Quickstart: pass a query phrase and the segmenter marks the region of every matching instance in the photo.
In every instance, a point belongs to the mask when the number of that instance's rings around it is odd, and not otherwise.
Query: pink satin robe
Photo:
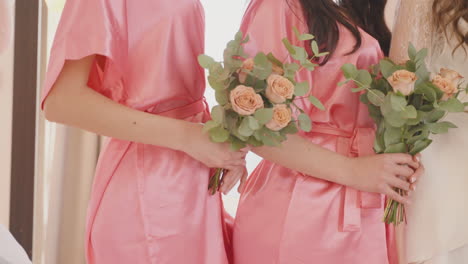
[[[387,251],[386,228],[382,222],[383,210],[383,197],[379,194],[361,192],[349,187],[316,178],[264,160],[260,164],[249,178],[236,215],[233,238],[235,264],[368,264],[387,264],[389,260]],[[320,99],[326,107],[326,111],[321,111],[311,105],[306,98],[297,100],[297,104],[303,108],[313,121],[313,132],[301,134],[308,140],[330,150],[352,157],[373,154],[374,124],[367,111],[367,107],[359,102],[359,94],[351,92],[351,84],[340,86],[336,85],[345,79],[340,69],[344,63],[353,63],[363,70],[376,63],[383,56],[377,41],[362,30],[362,46],[353,54],[345,55],[354,48],[355,40],[349,31],[340,25],[340,39],[334,56],[326,65],[318,68],[312,73],[305,71],[301,72],[297,79],[301,81],[307,80],[312,83],[312,93]],[[296,40],[292,29],[294,25],[302,32],[309,32],[298,1],[274,0],[253,0],[247,10],[240,29],[251,37],[246,47],[247,53],[254,54],[259,51],[272,52],[279,58],[287,58],[287,52],[280,39],[287,37],[291,40]],[[313,163],[314,156],[309,158]]]
[[[224,213],[220,195],[210,196],[207,191],[210,169],[184,153],[160,147],[115,139],[111,139],[101,153],[95,176],[88,213],[86,238],[87,260],[90,264],[180,264],[184,263],[205,264],[227,264],[230,247]],[[43,98],[48,94],[63,66],[64,60],[76,60],[92,54],[99,54],[93,65],[89,78],[89,87],[119,103],[138,110],[193,122],[203,122],[209,117],[203,97],[205,87],[204,70],[198,66],[197,56],[204,52],[204,13],[199,0],[141,0],[137,1],[115,0],[68,0],[65,7],[52,50]]]

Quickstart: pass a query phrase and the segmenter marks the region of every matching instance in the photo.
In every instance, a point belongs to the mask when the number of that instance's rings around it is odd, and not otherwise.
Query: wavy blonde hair
[[[468,39],[468,32],[464,32],[461,26],[461,21],[464,20],[468,23],[468,0],[435,0],[433,6],[433,11],[434,23],[437,30],[440,30],[445,33],[445,35],[449,40],[448,29],[451,28],[450,32],[454,32],[459,44],[454,48],[453,53],[459,48],[463,48],[467,53]]]

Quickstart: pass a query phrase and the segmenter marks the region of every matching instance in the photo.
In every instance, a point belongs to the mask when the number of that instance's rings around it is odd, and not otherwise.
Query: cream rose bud
[[[254,114],[256,110],[264,107],[263,101],[260,95],[255,92],[253,88],[242,85],[240,85],[233,89],[230,93],[230,101],[232,105],[233,110],[238,114],[246,116]]]
[[[287,105],[283,104],[278,104],[273,107],[273,115],[272,120],[269,121],[265,126],[270,129],[274,131],[278,131],[282,129],[288,125],[291,122],[292,118],[292,112],[290,108]]]
[[[415,73],[405,70],[398,70],[393,73],[388,79],[388,80],[394,91],[395,92],[400,92],[404,95],[407,96],[413,93],[413,92],[415,88],[415,83],[418,79]]]
[[[448,69],[442,68],[440,71],[440,75],[441,77],[449,80],[452,82],[453,86],[458,87],[459,84],[461,79],[463,79],[463,76],[462,76],[456,71]]]
[[[284,75],[284,69],[281,67],[273,63],[272,64],[272,70],[274,74],[283,75]]]
[[[436,75],[432,81],[432,83],[438,87],[444,94],[442,98],[442,100],[447,100],[452,97],[458,92],[458,88],[453,83],[450,79],[442,77],[441,75]]]
[[[250,58],[247,59],[242,62],[241,70],[239,72],[239,80],[241,83],[245,83],[246,80],[248,75],[248,72],[251,72],[254,68],[255,62],[254,64],[254,59]]]
[[[286,99],[292,99],[294,92],[294,85],[291,81],[284,77],[276,74],[273,74],[268,77],[267,81],[266,96],[271,102],[277,104],[282,103],[286,101]]]

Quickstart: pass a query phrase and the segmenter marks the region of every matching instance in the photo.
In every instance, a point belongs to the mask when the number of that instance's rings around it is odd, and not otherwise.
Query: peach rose
[[[239,80],[241,83],[245,83],[246,80],[248,75],[248,72],[251,72],[254,68],[255,62],[254,64],[254,59],[250,58],[249,58],[244,61],[239,72]]]
[[[286,101],[286,99],[292,99],[294,92],[294,84],[286,78],[279,75],[273,74],[268,77],[267,81],[266,96],[271,102],[277,104],[282,103]]]
[[[270,129],[274,131],[278,131],[282,129],[288,125],[291,122],[292,118],[292,112],[290,108],[287,105],[283,104],[278,104],[273,107],[273,115],[272,120],[269,121],[265,126]]]
[[[272,70],[274,74],[283,75],[284,75],[284,69],[281,67],[273,63],[272,64]]]
[[[388,79],[388,80],[394,91],[395,92],[400,92],[404,95],[407,96],[414,92],[415,87],[415,83],[418,78],[417,77],[415,73],[407,71],[408,70],[398,70],[393,73]]]
[[[432,83],[438,87],[443,93],[444,91],[444,97],[443,95],[442,100],[447,100],[452,97],[458,92],[458,88],[453,83],[450,79],[442,77],[441,75],[436,75],[432,81]]]
[[[256,110],[264,107],[263,101],[260,95],[255,92],[253,88],[242,85],[240,85],[233,89],[230,93],[230,101],[232,105],[233,110],[238,114],[246,116],[254,114]]]
[[[456,71],[448,69],[442,68],[440,71],[440,76],[451,81],[454,87],[458,87],[459,84],[461,79],[463,79],[463,76],[462,76]]]

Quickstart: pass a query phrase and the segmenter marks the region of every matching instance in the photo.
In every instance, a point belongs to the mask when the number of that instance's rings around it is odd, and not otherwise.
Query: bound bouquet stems
[[[356,85],[351,91],[362,93],[361,101],[368,106],[369,114],[375,122],[377,128],[374,149],[376,153],[407,153],[414,156],[428,147],[433,141],[429,138],[433,134],[441,134],[446,133],[452,128],[456,128],[455,124],[443,120],[446,115],[453,112],[463,112],[466,105],[457,99],[462,91],[468,91],[468,86],[463,87],[463,77],[458,73],[449,69],[441,69],[438,74],[432,74],[428,71],[424,61],[427,54],[426,48],[418,51],[410,43],[408,53],[410,59],[402,64],[398,64],[387,58],[383,59],[369,71],[362,69],[357,69],[355,65],[346,64],[341,68],[346,79],[342,84],[352,82]],[[397,225],[405,221],[406,217],[404,205],[388,198],[384,214],[384,222]],[[400,189],[395,189],[401,196],[407,196],[406,192]]]
[[[219,168],[217,169],[216,169],[214,174],[210,177],[208,188],[210,192],[210,194],[214,195],[219,189],[222,181],[223,177],[225,171],[223,169]]]

